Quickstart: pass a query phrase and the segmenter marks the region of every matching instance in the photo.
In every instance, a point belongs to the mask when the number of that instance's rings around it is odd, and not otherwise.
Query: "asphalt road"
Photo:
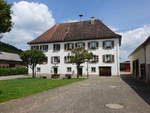
[[[48,91],[47,91],[27,97],[0,104],[0,113],[150,113],[150,107],[149,102],[150,92],[149,88],[136,86],[136,82],[135,84],[130,84],[130,82],[133,83],[132,80],[128,79],[122,80],[121,78],[117,77],[92,77],[90,79],[76,83],[70,84],[72,85],[65,86]],[[139,91],[146,93],[146,95],[138,92],[137,89],[139,88]],[[111,107],[113,108],[108,108]]]

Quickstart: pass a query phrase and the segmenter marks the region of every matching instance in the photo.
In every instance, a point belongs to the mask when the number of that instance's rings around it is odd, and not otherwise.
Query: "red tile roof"
[[[86,40],[101,39],[118,38],[121,40],[121,36],[115,33],[111,30],[99,20],[96,19],[92,25],[90,20],[86,21],[78,22],[67,23],[57,24],[55,25],[47,31],[37,38],[36,39],[29,42],[27,43],[30,44],[46,43],[57,42],[62,42],[73,41]]]

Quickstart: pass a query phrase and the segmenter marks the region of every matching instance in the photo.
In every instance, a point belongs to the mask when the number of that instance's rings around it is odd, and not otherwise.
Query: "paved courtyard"
[[[127,77],[123,78],[115,77],[93,77],[93,78],[66,86],[58,88],[31,96],[23,98],[0,104],[0,113],[150,113],[150,91],[149,87],[137,82],[132,79]]]

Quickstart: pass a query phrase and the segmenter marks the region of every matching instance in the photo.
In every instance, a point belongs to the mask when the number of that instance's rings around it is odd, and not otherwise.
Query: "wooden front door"
[[[79,75],[82,76],[82,67],[79,67],[79,71],[78,69],[79,72]]]
[[[139,78],[139,63],[138,59],[136,60],[134,60],[133,63],[133,75],[137,78]]]
[[[111,67],[99,67],[99,76],[111,76]]]
[[[58,67],[54,67],[54,74],[58,74]]]

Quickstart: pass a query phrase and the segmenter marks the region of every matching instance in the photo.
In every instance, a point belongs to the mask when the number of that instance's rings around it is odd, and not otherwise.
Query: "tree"
[[[72,50],[71,53],[72,53],[71,57],[70,62],[76,64],[77,70],[77,78],[79,78],[79,69],[81,64],[86,62],[86,59],[88,61],[94,57],[92,56],[94,56],[92,52],[88,52],[88,51],[82,48],[76,48]]]
[[[34,78],[36,76],[35,72],[35,68],[37,64],[40,64],[47,60],[47,56],[46,58],[45,54],[42,53],[44,52],[34,49],[33,50],[29,50],[22,52],[20,56],[21,56],[21,58],[26,65],[27,65],[28,67],[29,65],[32,70],[32,77]]]
[[[11,16],[12,13],[11,8],[11,4],[8,3],[4,0],[0,0],[0,38],[2,38],[2,33],[8,32],[11,30],[13,23],[12,25]]]

